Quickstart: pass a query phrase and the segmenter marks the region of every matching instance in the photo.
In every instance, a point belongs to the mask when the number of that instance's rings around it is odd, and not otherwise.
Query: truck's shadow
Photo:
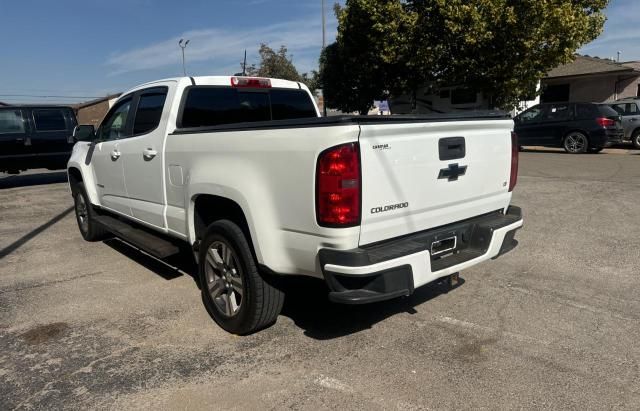
[[[446,293],[451,289],[445,282],[434,282],[417,289],[412,296],[367,305],[350,305],[334,304],[328,300],[328,290],[323,280],[299,276],[277,278],[277,286],[285,292],[285,301],[281,315],[290,318],[308,337],[320,340],[327,340],[353,334],[367,329],[391,316],[401,313],[416,313],[415,307]],[[163,261],[147,255],[118,239],[105,240],[105,244],[166,280],[171,280],[186,275],[191,276],[198,287],[197,272],[197,265],[187,251]],[[460,278],[458,287],[464,284],[464,279]]]
[[[335,304],[329,301],[327,295],[328,291],[323,281],[304,277],[286,278],[283,282],[283,289],[287,295],[281,315],[291,318],[297,326],[303,329],[306,336],[320,340],[332,339],[359,332],[367,329],[391,316],[401,313],[416,314],[415,307],[448,292],[450,289],[446,283],[432,283],[419,288],[409,297],[395,299],[377,303],[361,305],[349,305]],[[461,277],[458,287],[463,285],[464,281]]]
[[[34,174],[26,174],[14,175],[0,174],[0,189],[4,189],[40,185],[63,183],[67,182],[67,176],[66,171],[59,171],[57,172],[46,172]]]

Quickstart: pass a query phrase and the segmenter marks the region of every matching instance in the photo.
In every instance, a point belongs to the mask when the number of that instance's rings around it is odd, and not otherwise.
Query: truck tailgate
[[[452,223],[507,207],[511,197],[509,186],[511,158],[511,133],[514,123],[509,119],[472,119],[453,121],[362,124],[359,140],[362,166],[362,213],[360,245],[365,245]]]

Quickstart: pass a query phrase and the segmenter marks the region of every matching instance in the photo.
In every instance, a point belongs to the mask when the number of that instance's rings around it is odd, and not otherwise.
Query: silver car
[[[640,96],[637,97],[627,98],[610,103],[611,107],[618,112],[621,116],[624,133],[624,141],[631,141],[636,148],[640,149]]]

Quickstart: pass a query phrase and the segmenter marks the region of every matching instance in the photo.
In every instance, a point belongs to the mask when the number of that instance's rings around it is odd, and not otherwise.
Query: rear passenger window
[[[140,96],[138,105],[136,111],[134,122],[134,127],[133,134],[136,135],[145,134],[157,128],[159,125],[167,94],[167,89],[150,92],[146,92]]]
[[[18,133],[19,134],[25,132],[24,123],[21,110],[0,110],[0,134]]]
[[[53,109],[39,109],[37,110],[33,110],[33,115],[35,126],[37,131],[62,131],[66,130],[66,124],[63,112],[61,110]]]
[[[627,103],[626,106],[625,114],[628,115],[637,115],[639,114],[638,107],[635,103]]]
[[[303,90],[272,90],[270,91],[273,120],[294,119],[299,118],[318,117],[314,106],[307,92]]]
[[[544,120],[551,121],[560,121],[567,120],[571,118],[571,106],[564,104],[562,105],[553,105],[549,106],[545,116]]]

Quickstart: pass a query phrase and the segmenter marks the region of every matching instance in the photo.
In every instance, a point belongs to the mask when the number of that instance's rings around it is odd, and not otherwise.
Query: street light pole
[[[186,40],[186,42],[182,39],[180,39],[178,44],[182,51],[182,57],[183,73],[186,78],[186,74],[185,55],[185,49],[189,43],[190,41],[191,40]]]
[[[326,27],[325,8],[325,0],[322,0],[322,49],[324,50],[326,46]]]

